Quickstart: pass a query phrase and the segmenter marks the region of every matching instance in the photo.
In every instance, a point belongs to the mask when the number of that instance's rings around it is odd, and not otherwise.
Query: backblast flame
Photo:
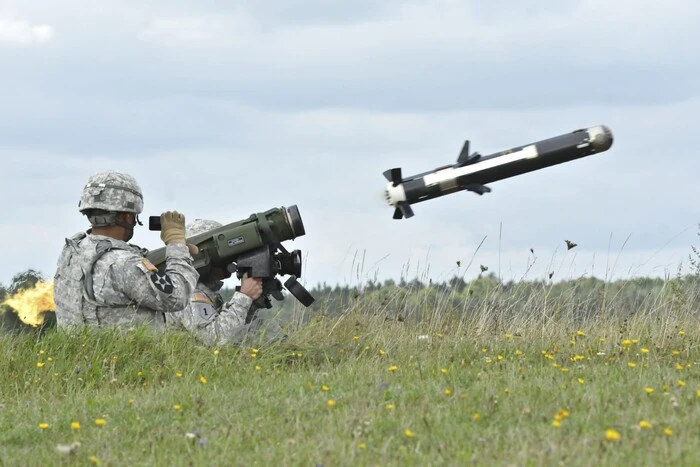
[[[38,281],[33,288],[24,289],[4,301],[3,304],[12,308],[12,309],[24,323],[33,327],[38,327],[42,325],[44,321],[44,313],[53,311],[57,308],[53,299],[54,286],[53,282],[48,282]]]

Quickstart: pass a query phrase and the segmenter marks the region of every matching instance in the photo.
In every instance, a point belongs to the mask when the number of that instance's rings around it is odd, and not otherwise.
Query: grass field
[[[515,465],[700,465],[700,322],[696,311],[641,312],[627,318],[614,315],[578,321],[567,315],[548,315],[534,306],[495,320],[488,314],[456,315],[425,309],[419,321],[391,317],[363,309],[361,296],[346,312],[331,317],[320,314],[293,328],[288,342],[265,348],[204,348],[183,335],[154,335],[142,330],[119,335],[109,331],[68,336],[56,331],[0,335],[3,374],[0,383],[0,465],[324,465]]]

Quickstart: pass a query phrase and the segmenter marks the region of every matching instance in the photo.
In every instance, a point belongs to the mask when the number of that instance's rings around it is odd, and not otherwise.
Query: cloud
[[[469,278],[483,265],[505,277],[521,277],[536,251],[537,261],[530,273],[543,277],[556,268],[555,278],[584,274],[604,275],[622,248],[615,274],[662,274],[684,261],[696,236],[699,160],[700,135],[687,128],[700,110],[700,92],[695,79],[700,70],[691,44],[700,41],[694,22],[700,7],[691,1],[672,0],[667,3],[589,0],[553,2],[539,0],[476,2],[441,0],[384,1],[368,0],[342,4],[311,0],[226,2],[222,0],[87,3],[74,0],[45,3],[5,0],[7,17],[24,18],[24,31],[45,23],[61,33],[52,38],[51,47],[2,48],[4,83],[13,92],[3,95],[0,199],[7,200],[0,240],[6,245],[0,275],[3,284],[26,265],[51,273],[64,238],[86,226],[76,207],[80,188],[91,173],[109,168],[135,174],[146,194],[144,216],[175,208],[189,216],[229,222],[275,206],[298,204],[308,232],[289,246],[305,251],[305,281],[334,283],[375,277],[428,276],[439,279],[458,272],[455,260],[465,265],[476,251]],[[616,137],[610,152],[491,184],[490,194],[458,193],[415,205],[416,218],[396,223],[382,196],[384,170],[399,166],[409,175],[454,162],[465,139],[471,139],[472,149],[487,154],[596,124],[608,124]],[[134,240],[147,248],[160,247],[158,235],[141,227]],[[564,238],[579,242],[577,249],[565,253]]]
[[[26,21],[0,17],[0,46],[5,45],[19,45],[38,44],[50,41],[54,38],[54,31],[52,26],[45,24],[33,25]]]

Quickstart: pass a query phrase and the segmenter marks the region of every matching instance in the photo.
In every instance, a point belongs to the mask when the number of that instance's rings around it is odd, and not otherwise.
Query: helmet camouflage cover
[[[143,209],[143,195],[140,187],[134,178],[130,175],[114,171],[107,171],[98,173],[91,176],[83,189],[82,195],[79,204],[79,210],[82,214],[87,210],[94,209],[98,209],[110,212],[129,212],[137,214],[141,213]]]
[[[222,224],[218,222],[213,220],[201,219],[196,219],[186,225],[186,236],[191,237],[208,231],[222,226]]]

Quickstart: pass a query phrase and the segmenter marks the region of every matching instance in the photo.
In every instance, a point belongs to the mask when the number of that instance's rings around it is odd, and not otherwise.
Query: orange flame
[[[38,281],[33,288],[25,289],[20,291],[4,301],[2,305],[9,305],[13,310],[25,324],[35,327],[42,325],[44,321],[44,313],[56,310],[56,306],[53,298],[54,286],[53,282],[48,282]]]

